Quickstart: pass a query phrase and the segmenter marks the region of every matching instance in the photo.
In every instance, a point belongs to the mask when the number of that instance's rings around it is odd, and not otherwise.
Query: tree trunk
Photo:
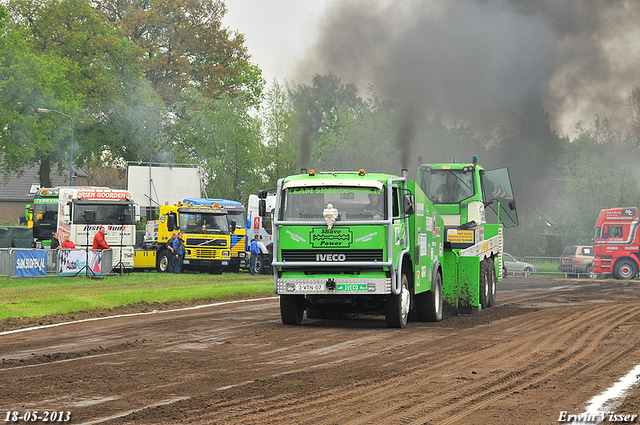
[[[49,154],[44,157],[40,162],[39,169],[39,182],[41,187],[51,187],[51,180],[50,176],[51,166],[51,155]]]

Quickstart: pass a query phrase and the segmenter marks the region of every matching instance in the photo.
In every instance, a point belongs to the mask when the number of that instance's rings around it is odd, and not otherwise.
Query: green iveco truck
[[[345,312],[384,313],[388,327],[404,328],[409,317],[419,321],[441,321],[445,305],[454,311],[471,312],[493,306],[497,281],[502,277],[502,227],[518,224],[515,203],[507,169],[484,171],[475,158],[473,164],[424,164],[419,166],[417,182],[408,180],[404,169],[403,176],[364,172],[339,172],[317,173],[313,170],[279,180],[273,220],[274,232],[273,261],[275,293],[279,295],[282,323],[289,325],[300,325],[306,309],[308,318],[334,317]],[[487,223],[486,205],[494,211],[494,224]],[[260,214],[265,215],[265,202],[260,202]]]

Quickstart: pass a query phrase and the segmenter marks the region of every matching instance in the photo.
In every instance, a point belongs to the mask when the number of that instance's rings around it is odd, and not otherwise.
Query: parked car
[[[529,276],[531,274],[536,272],[536,268],[533,264],[522,261],[505,252],[503,254],[503,259],[504,267],[506,271],[505,274],[514,276],[517,275]]]
[[[558,270],[564,273],[574,275],[587,274],[594,278],[596,277],[595,273],[592,273],[592,262],[595,257],[593,246],[585,246],[571,245],[565,247],[559,260]]]

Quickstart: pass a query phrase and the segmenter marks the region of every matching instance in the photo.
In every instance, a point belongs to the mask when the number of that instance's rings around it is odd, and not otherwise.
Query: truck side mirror
[[[260,217],[264,217],[266,214],[266,200],[264,199],[260,199],[259,201],[258,210],[258,214]]]
[[[230,233],[234,233],[236,229],[237,223],[235,219],[231,219],[230,222]]]
[[[137,223],[141,220],[140,215],[140,207],[138,204],[134,204],[134,206],[135,222]]]
[[[175,214],[170,213],[170,214],[167,215],[167,225],[168,231],[172,231],[176,229],[177,227],[176,218]]]
[[[258,193],[258,198],[261,199],[266,199],[268,192],[267,190],[259,190]]]
[[[415,195],[413,194],[405,194],[404,197],[404,210],[405,214],[409,215],[413,215],[415,212]]]

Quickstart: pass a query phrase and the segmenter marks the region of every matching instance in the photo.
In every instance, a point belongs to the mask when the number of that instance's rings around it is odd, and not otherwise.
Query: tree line
[[[560,136],[551,130],[548,115],[540,99],[532,99],[526,117],[513,125],[496,128],[487,135],[462,122],[431,115],[417,120],[409,146],[399,146],[397,136],[403,120],[402,108],[390,100],[380,98],[372,85],[362,94],[356,86],[332,74],[318,75],[303,83],[266,82],[244,45],[244,36],[221,25],[226,8],[223,0],[7,0],[0,8],[0,164],[5,175],[38,165],[41,186],[50,186],[52,169],[69,170],[70,152],[70,121],[63,115],[38,112],[38,108],[55,110],[74,118],[74,166],[88,170],[93,185],[121,185],[126,162],[197,163],[204,169],[208,196],[245,201],[252,192],[275,187],[278,179],[307,167],[322,171],[363,169],[399,174],[403,155],[409,158],[411,173],[420,155],[424,162],[468,162],[476,154],[485,168],[510,167],[522,226],[507,232],[507,249],[516,255],[557,255],[564,244],[589,244],[598,210],[604,208],[640,205],[639,174],[635,166],[640,145],[640,87],[628,94],[628,109],[634,128],[622,135],[605,115],[596,117],[588,124],[577,122],[574,137]],[[549,181],[563,181],[564,194],[560,200],[550,199]],[[554,202],[562,220],[549,223],[547,203]]]

